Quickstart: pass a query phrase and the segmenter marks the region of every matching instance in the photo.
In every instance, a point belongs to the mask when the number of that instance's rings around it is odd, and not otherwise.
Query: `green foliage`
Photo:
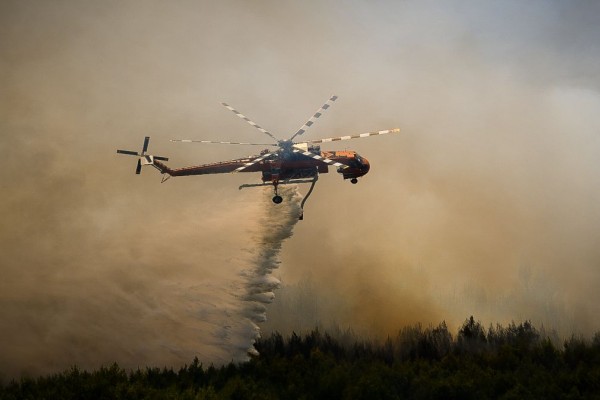
[[[347,332],[337,332],[335,336],[315,330],[305,335],[293,334],[287,338],[278,333],[262,339],[256,345],[261,355],[246,363],[204,367],[197,358],[190,364],[177,370],[163,368],[150,368],[127,371],[114,364],[89,373],[74,367],[62,373],[34,379],[27,378],[0,385],[0,400],[31,399],[181,399],[188,400],[251,399],[429,399],[436,398],[451,399],[598,398],[600,393],[600,333],[589,341],[574,336],[565,341],[561,348],[557,348],[551,339],[542,335],[529,322],[491,327],[487,331],[471,316],[463,324],[454,339],[443,322],[436,327],[411,326],[401,329],[397,335],[382,342],[361,340]]]

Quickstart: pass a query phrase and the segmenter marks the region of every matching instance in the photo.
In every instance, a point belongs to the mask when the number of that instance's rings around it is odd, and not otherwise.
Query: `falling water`
[[[238,350],[254,355],[258,354],[254,346],[255,341],[260,337],[259,323],[266,321],[267,315],[267,305],[273,301],[275,289],[279,288],[281,283],[272,273],[280,264],[279,255],[284,241],[292,236],[294,227],[301,213],[300,202],[301,198],[296,185],[280,189],[279,193],[283,198],[283,202],[278,205],[272,204],[270,200],[272,193],[271,189],[265,189],[263,193],[265,207],[263,215],[260,219],[259,224],[252,235],[253,249],[250,250],[249,267],[240,273],[243,280],[242,290],[243,294],[240,298],[243,303],[241,310],[241,316],[247,334],[248,342],[239,346]]]

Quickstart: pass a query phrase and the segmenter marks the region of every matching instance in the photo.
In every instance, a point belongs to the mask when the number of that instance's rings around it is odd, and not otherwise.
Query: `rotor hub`
[[[283,149],[285,151],[292,151],[294,146],[294,143],[290,140],[279,140],[278,143],[279,147]]]

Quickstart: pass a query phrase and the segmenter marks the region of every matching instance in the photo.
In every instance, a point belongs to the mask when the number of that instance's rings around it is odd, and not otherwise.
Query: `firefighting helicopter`
[[[322,107],[287,140],[281,140],[226,103],[220,103],[240,118],[272,139],[276,143],[252,143],[183,139],[172,139],[171,142],[213,144],[244,145],[275,147],[275,150],[265,149],[256,156],[195,166],[172,169],[160,161],[168,161],[167,157],[151,155],[147,153],[150,137],[145,137],[141,152],[126,150],[116,150],[120,154],[132,155],[138,157],[136,174],[140,174],[142,166],[151,165],[163,174],[162,183],[171,177],[225,173],[262,172],[262,183],[241,185],[238,189],[272,185],[274,189],[273,203],[280,204],[283,200],[278,191],[279,185],[312,183],[301,204],[302,210],[306,201],[312,192],[320,174],[328,172],[329,166],[334,166],[344,179],[356,184],[358,179],[369,172],[370,165],[367,159],[352,151],[321,151],[319,144],[400,132],[399,128],[346,136],[304,141],[294,141],[294,139],[304,134],[338,97],[333,95]]]

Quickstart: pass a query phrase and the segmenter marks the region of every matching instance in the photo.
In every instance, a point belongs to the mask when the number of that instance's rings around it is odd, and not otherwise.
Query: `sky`
[[[306,206],[305,219],[293,226],[293,236],[284,241],[273,276],[281,283],[259,329],[287,333],[319,327],[349,329],[368,336],[385,337],[407,325],[445,322],[454,330],[471,314],[485,325],[527,320],[563,335],[600,332],[600,248],[600,71],[600,5],[593,1],[205,1],[4,1],[0,3],[0,148],[2,152],[0,211],[0,377],[56,372],[75,364],[88,369],[116,361],[125,367],[185,364],[197,356],[206,363],[239,360],[239,350],[223,332],[238,323],[244,272],[253,267],[253,256],[273,207],[269,193],[259,189],[238,190],[239,184],[260,182],[259,174],[245,174],[174,178],[162,184],[159,172],[149,167],[135,176],[135,158],[115,154],[116,149],[140,150],[144,136],[151,136],[150,152],[170,158],[169,166],[180,167],[255,155],[259,148],[173,143],[174,138],[261,142],[268,138],[219,105],[225,101],[280,138],[289,138],[332,94],[340,97],[304,136],[310,140],[400,127],[400,134],[323,145],[323,150],[355,150],[371,162],[371,172],[353,186],[333,171],[322,176]]]

